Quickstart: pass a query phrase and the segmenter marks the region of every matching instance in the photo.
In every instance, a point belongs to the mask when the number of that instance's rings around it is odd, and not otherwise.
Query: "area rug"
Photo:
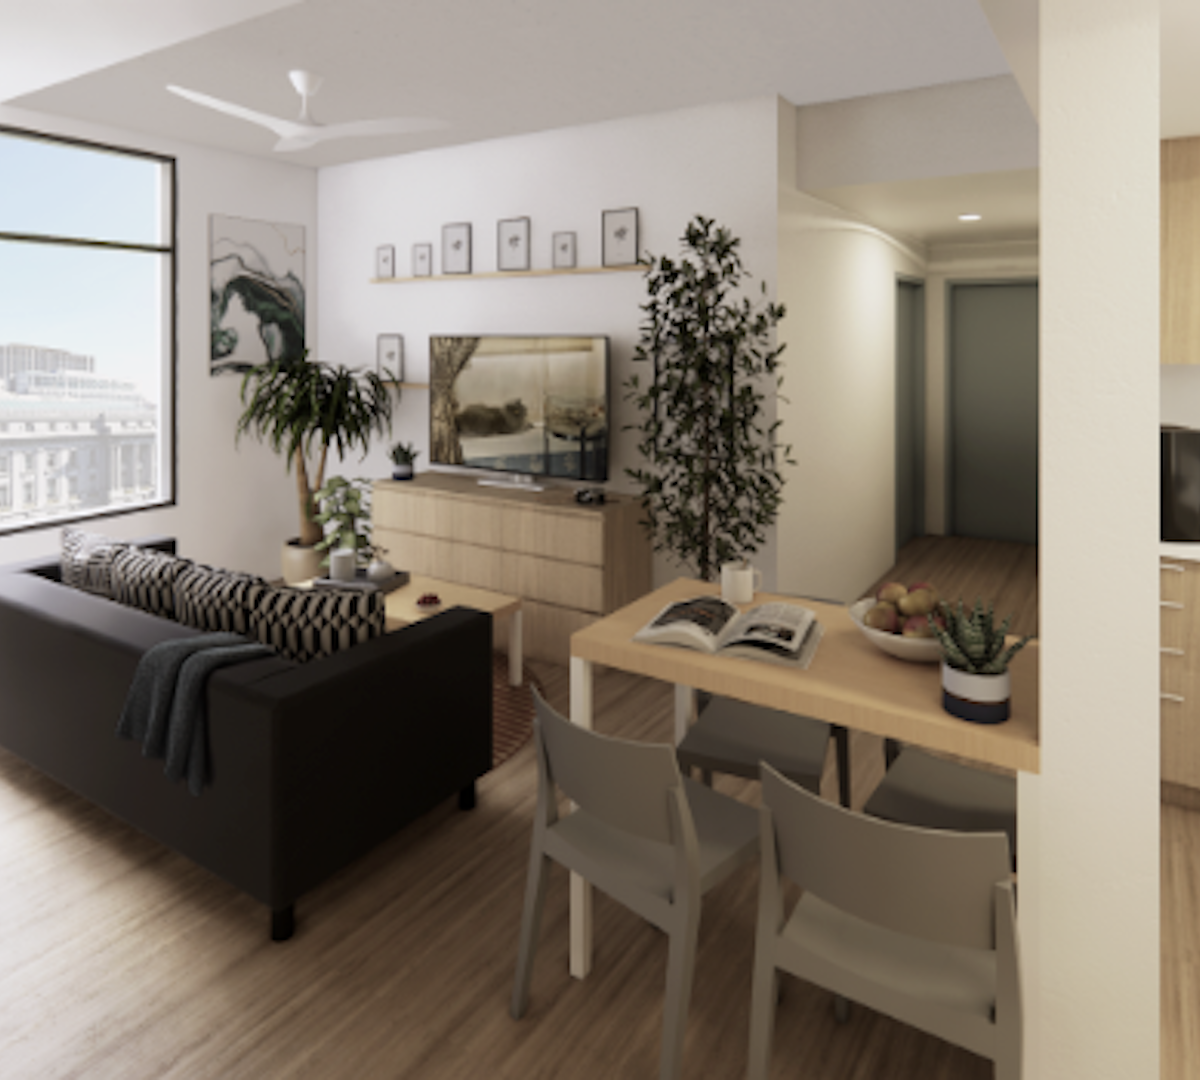
[[[508,656],[494,651],[492,676],[493,688],[493,769],[507,760],[529,740],[532,734],[532,721],[534,709],[531,685],[536,685],[540,693],[543,689],[527,665],[523,669],[521,686],[511,687],[508,681]]]

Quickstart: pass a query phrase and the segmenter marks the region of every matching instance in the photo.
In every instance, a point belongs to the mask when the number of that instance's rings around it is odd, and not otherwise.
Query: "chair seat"
[[[717,696],[705,707],[676,748],[676,754],[682,768],[692,767],[758,779],[760,762],[767,761],[779,772],[810,790],[818,792],[830,735],[830,724],[810,718]]]
[[[580,864],[585,877],[601,880],[616,878],[635,889],[671,903],[675,873],[675,850],[671,845],[654,842],[617,829],[578,808],[550,827],[548,839],[556,857],[567,855],[563,862]],[[700,886],[705,891],[742,863],[757,859],[758,821],[756,810],[684,777],[684,786],[697,837]],[[574,858],[559,850],[561,844],[573,850]]]
[[[996,998],[996,953],[914,938],[856,918],[807,893],[802,896],[781,935],[783,949],[792,954],[782,966],[837,993],[842,993],[905,1022],[912,1022],[914,1010],[921,1014],[921,1027],[983,1054],[991,1054],[995,1036],[993,1021]]]
[[[1004,832],[1008,835],[1011,852],[1016,852],[1017,789],[1015,778],[981,770],[931,755],[912,747],[905,747],[863,808],[867,814],[887,820],[930,828],[972,832]]]

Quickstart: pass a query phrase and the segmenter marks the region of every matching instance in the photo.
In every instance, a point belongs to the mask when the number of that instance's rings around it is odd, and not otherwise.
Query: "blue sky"
[[[170,290],[168,259],[155,254],[0,241],[0,343],[33,344],[96,356],[96,372],[136,382],[147,395],[157,400],[165,306],[161,303],[162,289]],[[170,239],[162,226],[162,167],[155,161],[0,134],[0,232],[62,235],[131,243],[158,244]]]

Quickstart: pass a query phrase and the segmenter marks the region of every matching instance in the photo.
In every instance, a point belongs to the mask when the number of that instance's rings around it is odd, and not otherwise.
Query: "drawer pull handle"
[[[1185,573],[1185,568],[1179,565],[1166,563],[1160,563],[1160,569],[1180,573]]]
[[[1183,649],[1170,647],[1161,647],[1159,651],[1163,654],[1173,656],[1184,656],[1185,652]]]
[[[1160,601],[1160,607],[1173,610],[1183,610],[1184,606],[1183,604],[1178,602]]]
[[[1184,697],[1178,694],[1166,693],[1164,692],[1160,694],[1161,700],[1166,701],[1183,704],[1184,702]]]

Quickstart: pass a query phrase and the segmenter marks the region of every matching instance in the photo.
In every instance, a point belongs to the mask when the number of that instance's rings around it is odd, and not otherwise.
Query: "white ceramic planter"
[[[1009,671],[996,675],[971,674],[951,667],[942,661],[943,708],[952,715],[971,722],[988,724],[1004,722],[1010,715],[1011,682]]]
[[[395,480],[409,480],[413,478],[414,472],[413,464],[394,464],[391,477]]]
[[[340,548],[330,552],[329,563],[329,578],[335,581],[351,582],[356,579],[357,559],[357,554],[354,550],[346,548]]]

